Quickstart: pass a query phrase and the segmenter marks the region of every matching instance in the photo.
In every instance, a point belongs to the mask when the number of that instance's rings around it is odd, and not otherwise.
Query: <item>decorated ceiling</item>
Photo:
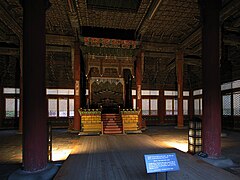
[[[176,67],[175,62],[176,56],[176,52],[180,50],[184,52],[184,89],[192,89],[201,87],[202,72],[201,63],[201,21],[198,0],[50,0],[51,6],[46,12],[46,41],[47,45],[46,66],[46,85],[49,87],[66,87],[70,88],[74,86],[73,79],[73,61],[72,54],[74,41],[78,38],[81,42],[81,49],[83,54],[83,58],[91,56],[107,57],[113,60],[119,58],[134,59],[141,48],[144,52],[143,89],[176,89]],[[22,46],[22,38],[23,10],[18,0],[0,0],[0,82],[1,86],[19,86],[19,66],[20,54]],[[221,81],[225,82],[238,79],[240,78],[240,0],[222,0],[222,6],[220,14],[221,30],[221,57],[220,61],[221,71]]]

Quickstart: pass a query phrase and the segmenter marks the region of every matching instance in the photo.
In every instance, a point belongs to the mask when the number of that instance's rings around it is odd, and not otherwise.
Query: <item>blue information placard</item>
[[[148,173],[166,172],[171,171],[178,171],[179,169],[178,160],[177,162],[176,154],[174,153],[166,153],[164,154],[154,154],[144,155],[145,159],[145,161],[147,172]]]

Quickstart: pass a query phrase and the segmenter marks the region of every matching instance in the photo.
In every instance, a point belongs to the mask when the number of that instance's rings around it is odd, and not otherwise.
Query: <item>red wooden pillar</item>
[[[217,0],[212,0],[210,1],[206,0],[202,0],[200,6],[201,4],[201,13],[203,22],[202,33],[203,38],[202,41],[202,47],[203,69],[203,130],[203,151],[211,157],[219,157],[221,154],[221,96],[220,79],[219,56],[219,13],[220,5],[221,1]]]
[[[48,154],[47,150],[48,145],[47,130],[47,120],[48,116],[45,81],[45,54],[46,50],[45,39],[45,28],[46,10],[49,4],[48,0],[40,0],[36,1],[22,0],[23,12],[23,79],[23,115],[24,119],[23,124],[23,166],[25,171],[33,172],[41,170],[46,168],[47,164]]]
[[[180,128],[184,126],[183,111],[183,64],[184,62],[183,53],[184,52],[180,51],[176,53],[176,70],[177,76],[178,92],[178,116],[177,127]]]
[[[80,116],[78,110],[81,106],[80,101],[80,68],[80,46],[79,42],[75,42],[74,47],[74,79],[75,83],[74,96],[74,113],[73,130],[76,131],[80,131]]]
[[[190,90],[189,93],[189,99],[188,103],[189,101],[189,106],[187,107],[189,107],[188,111],[190,120],[193,118],[194,112],[194,101],[193,94],[193,90]]]
[[[22,70],[23,66],[22,67],[23,63],[23,41],[24,40],[20,39],[20,55],[19,53],[20,61],[20,102],[19,117],[19,130],[18,128],[19,133],[22,133],[23,129],[23,68]]]
[[[165,103],[164,94],[164,90],[160,89],[162,90],[159,90],[159,94],[160,92],[159,97],[159,106],[158,111],[160,119],[160,124],[164,124],[165,112]]]
[[[0,84],[0,127],[2,127],[2,124],[5,117],[4,116],[5,104],[4,99],[5,101],[3,94],[3,88]]]
[[[137,58],[136,63],[136,88],[137,92],[136,96],[137,94],[136,101],[137,109],[140,109],[141,111],[139,115],[139,128],[141,129],[143,127],[142,118],[142,99],[141,95],[142,83],[142,64],[144,60],[144,53],[142,50]]]

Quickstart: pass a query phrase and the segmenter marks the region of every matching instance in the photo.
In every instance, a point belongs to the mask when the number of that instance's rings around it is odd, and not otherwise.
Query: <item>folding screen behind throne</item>
[[[124,101],[125,103],[124,94],[125,94],[124,91],[125,87],[124,86],[124,79],[122,78],[105,78],[101,77],[101,78],[96,77],[92,77],[91,79],[90,77],[90,106],[93,108],[100,108],[100,106],[108,107],[106,106],[112,107],[121,106],[119,107],[124,107]]]

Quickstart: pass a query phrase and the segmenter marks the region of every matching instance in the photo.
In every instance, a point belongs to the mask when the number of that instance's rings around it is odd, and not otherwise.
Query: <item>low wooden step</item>
[[[104,134],[122,134],[122,131],[120,130],[118,131],[104,131]]]
[[[104,131],[117,131],[121,130],[121,128],[117,126],[115,127],[108,127],[104,128]]]
[[[122,132],[122,123],[121,116],[118,114],[103,114],[102,117],[103,126],[103,130],[104,134],[121,134]]]

